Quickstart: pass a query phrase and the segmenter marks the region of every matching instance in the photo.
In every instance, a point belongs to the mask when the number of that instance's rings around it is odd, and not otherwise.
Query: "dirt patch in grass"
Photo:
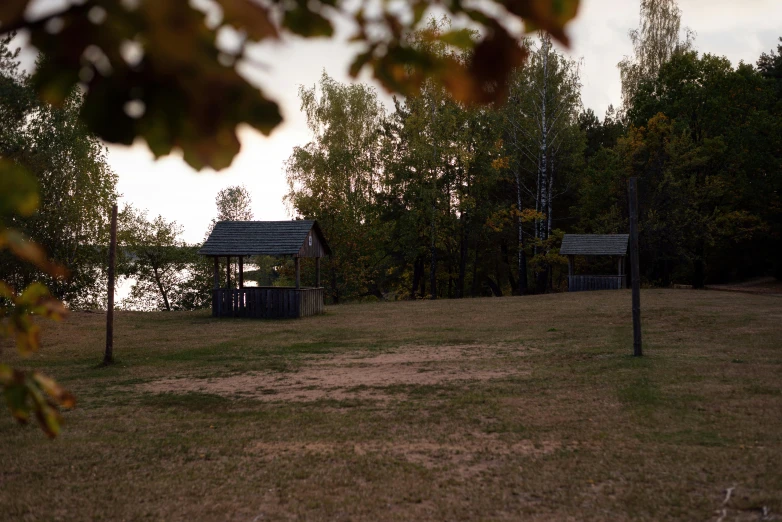
[[[782,520],[782,355],[782,300],[777,297],[715,291],[642,290],[644,358],[633,358],[629,291],[334,306],[325,315],[292,321],[221,320],[207,313],[115,313],[115,366],[98,369],[105,340],[105,316],[73,313],[64,322],[44,325],[40,352],[19,361],[11,345],[3,351],[4,362],[52,375],[77,395],[78,407],[65,413],[63,434],[51,442],[33,426],[20,426],[0,415],[0,522],[32,520],[311,521],[504,520]]]
[[[151,393],[188,393],[195,392],[247,398],[264,401],[301,401],[361,399],[384,401],[392,397],[383,389],[389,387],[434,385],[458,381],[480,381],[529,374],[526,369],[508,365],[498,365],[498,352],[514,358],[529,352],[520,347],[508,345],[474,345],[406,346],[392,352],[379,354],[363,351],[333,356],[312,358],[296,373],[252,372],[216,378],[188,378],[162,379],[137,385],[136,390]]]

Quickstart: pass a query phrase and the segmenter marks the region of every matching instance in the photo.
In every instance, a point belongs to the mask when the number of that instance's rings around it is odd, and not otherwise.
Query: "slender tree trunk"
[[[519,213],[517,217],[518,249],[517,259],[518,279],[517,295],[525,295],[527,290],[527,282],[526,257],[524,249],[524,245],[523,226],[521,214],[522,210],[522,189],[519,168],[515,169],[516,189],[517,209]]]
[[[435,105],[434,92],[433,90],[432,111],[432,136],[433,148],[432,171],[432,192],[431,215],[431,235],[430,248],[431,254],[430,277],[430,290],[431,294],[430,299],[437,299],[437,280],[436,282],[437,273],[436,231],[436,215],[437,207],[436,203],[437,179],[437,146],[434,134],[435,116]]]
[[[422,269],[421,264],[418,257],[414,260],[413,273],[413,279],[410,294],[410,299],[414,300],[416,297],[416,292],[418,289],[420,281],[422,274]]]
[[[167,293],[164,288],[162,284],[160,276],[157,268],[153,268],[154,279],[163,298],[166,311],[170,311],[171,310],[169,301],[167,295]]]
[[[553,220],[552,201],[554,177],[554,159],[552,156],[551,161],[551,170],[549,174],[548,187],[548,194],[547,223],[547,238],[551,237]]]
[[[480,241],[476,239],[475,248],[474,260],[472,268],[472,278],[471,295],[474,297],[478,295],[480,290],[479,282],[477,274],[479,253],[479,249]]]
[[[540,182],[541,201],[540,210],[542,212],[548,213],[550,195],[548,191],[548,167],[547,163],[548,157],[548,126],[547,117],[548,85],[548,64],[550,44],[550,37],[546,34],[543,39],[544,51],[542,96],[541,103],[541,131],[540,154],[540,172],[539,176]],[[545,239],[549,236],[541,229],[540,239]],[[542,222],[541,226],[546,226]]]
[[[486,276],[486,281],[492,292],[494,296],[498,297],[502,297],[502,291],[498,284],[493,281],[489,276]]]
[[[464,222],[461,228],[460,249],[458,280],[456,290],[456,298],[463,298],[464,296],[465,276],[468,250],[467,252],[467,230],[468,222],[467,213],[463,212],[459,220]]]
[[[705,251],[703,242],[699,242],[695,250],[694,272],[692,284],[693,288],[703,288],[705,281],[704,259]]]
[[[420,294],[422,298],[425,298],[426,294],[426,279],[423,275],[423,274],[425,270],[425,264],[423,260],[421,262],[421,271],[422,275],[421,280],[421,285]]]
[[[538,214],[541,210],[540,206],[541,202],[541,176],[540,165],[541,161],[538,156],[538,164],[536,186],[536,191],[535,210]],[[540,220],[536,217],[533,222],[534,230],[534,237],[537,241],[541,237],[540,232]],[[536,240],[533,248],[533,255],[538,255],[538,245]]]
[[[514,293],[517,286],[516,280],[513,275],[512,265],[510,258],[509,250],[507,242],[503,239],[501,242],[501,248],[503,265],[507,268],[508,278],[512,294]]]

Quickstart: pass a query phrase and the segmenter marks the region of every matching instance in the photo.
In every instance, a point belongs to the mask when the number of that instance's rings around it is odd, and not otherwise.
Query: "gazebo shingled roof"
[[[198,253],[207,256],[241,256],[264,255],[276,256],[289,255],[298,255],[312,229],[327,254],[331,253],[323,235],[316,221],[308,220],[295,220],[293,221],[221,221],[217,223],[209,237]]]
[[[623,256],[627,255],[628,242],[629,234],[565,234],[563,238],[560,250],[560,254],[565,255],[594,255]]]

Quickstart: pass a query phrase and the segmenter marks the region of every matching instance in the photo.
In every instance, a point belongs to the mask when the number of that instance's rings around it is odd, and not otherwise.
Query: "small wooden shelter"
[[[280,318],[301,317],[323,313],[324,307],[324,290],[320,284],[320,259],[331,252],[316,221],[297,220],[293,221],[219,221],[198,254],[214,258],[214,286],[212,304],[212,315],[216,317],[229,317]],[[295,261],[295,287],[245,287],[243,273],[244,257],[257,255],[282,256],[292,256]],[[316,258],[315,287],[302,287],[300,283],[300,261],[302,257]],[[226,288],[219,288],[220,257],[226,258]],[[231,281],[231,257],[238,258],[239,272],[237,281]]]
[[[625,259],[627,252],[629,234],[564,234],[559,254],[568,256],[568,292],[578,291],[616,289],[626,288]],[[617,260],[617,275],[574,275],[575,263],[575,256],[610,256]]]

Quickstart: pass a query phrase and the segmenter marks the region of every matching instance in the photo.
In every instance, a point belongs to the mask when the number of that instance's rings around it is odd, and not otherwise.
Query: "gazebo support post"
[[[574,268],[574,256],[572,255],[568,255],[568,274],[569,276],[573,276]]]
[[[230,277],[231,279],[230,268],[231,264],[230,263],[230,256],[227,256],[226,273],[226,289],[230,289]]]
[[[243,256],[239,256],[239,287],[240,289],[244,288],[243,269]]]
[[[316,277],[316,288],[320,288],[321,284],[321,269],[320,262],[321,258],[320,257],[316,257],[315,275]]]
[[[297,290],[300,289],[300,259],[297,255],[295,258],[294,256],[295,266],[295,287]]]
[[[219,291],[219,259],[218,255],[213,257],[214,262],[214,266],[213,281],[214,288],[212,302],[212,314],[215,318],[219,316],[219,309],[220,307],[219,302],[220,298]]]

